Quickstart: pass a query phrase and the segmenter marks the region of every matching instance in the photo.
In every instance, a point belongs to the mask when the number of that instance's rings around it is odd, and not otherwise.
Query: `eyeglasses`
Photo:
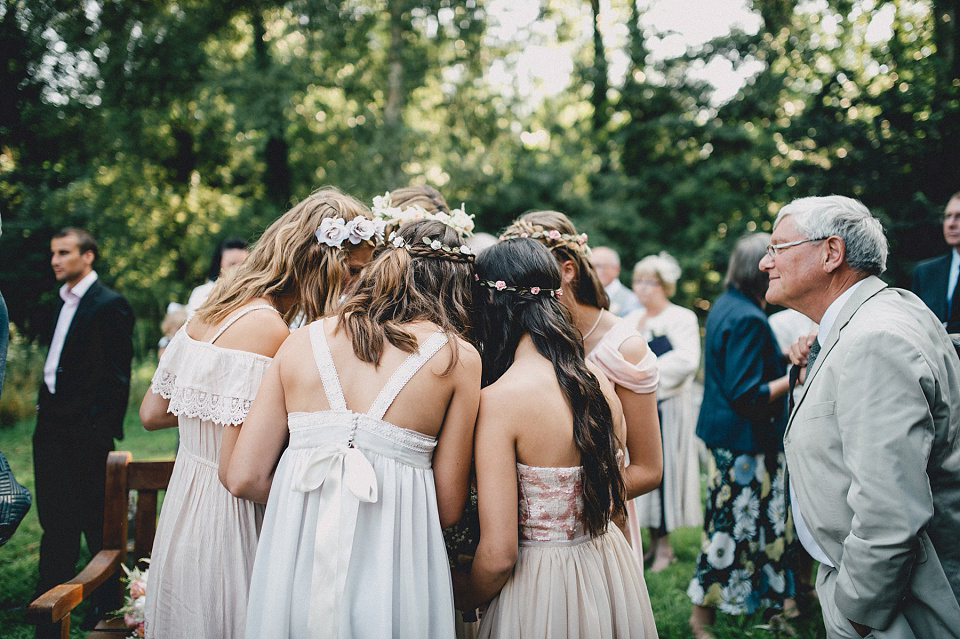
[[[813,238],[773,245],[773,244],[767,246],[766,252],[770,259],[775,259],[779,253],[788,248],[810,242],[819,242],[828,239],[828,237],[822,237],[818,238]]]

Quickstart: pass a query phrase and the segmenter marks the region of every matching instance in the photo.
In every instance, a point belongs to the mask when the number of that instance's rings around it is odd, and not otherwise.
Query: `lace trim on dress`
[[[258,354],[221,348],[208,343],[192,340],[182,327],[171,341],[160,362],[151,384],[153,391],[169,401],[168,413],[226,425],[240,425],[244,420],[271,359]]]

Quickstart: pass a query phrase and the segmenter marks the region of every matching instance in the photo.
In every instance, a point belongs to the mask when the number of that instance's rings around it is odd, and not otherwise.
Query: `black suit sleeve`
[[[132,337],[134,317],[132,309],[126,299],[118,295],[99,308],[91,324],[91,330],[95,331],[103,354],[103,363],[90,412],[90,418],[97,428],[117,439],[123,439],[123,420],[127,409],[133,351]]]

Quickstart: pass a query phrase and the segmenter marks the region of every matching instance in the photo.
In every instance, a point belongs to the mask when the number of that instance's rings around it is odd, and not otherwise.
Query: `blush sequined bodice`
[[[556,468],[528,466],[518,463],[519,521],[519,532],[521,541],[549,542],[575,540],[587,534],[583,523],[582,470],[581,466]]]

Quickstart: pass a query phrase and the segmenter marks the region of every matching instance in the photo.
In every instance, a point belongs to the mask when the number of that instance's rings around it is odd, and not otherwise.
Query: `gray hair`
[[[888,243],[881,224],[860,201],[848,197],[833,195],[822,197],[809,197],[797,199],[782,207],[774,223],[774,229],[786,216],[792,216],[797,229],[807,238],[824,238],[836,236],[843,240],[846,251],[846,262],[855,270],[873,275],[879,275],[885,270],[888,251]]]
[[[672,297],[676,292],[676,285],[681,273],[681,269],[676,259],[665,251],[661,251],[658,255],[649,255],[640,260],[635,266],[633,272],[634,279],[643,274],[652,274],[658,279],[667,297]]]
[[[724,282],[726,287],[733,287],[759,304],[763,302],[770,279],[767,274],[759,269],[759,263],[766,253],[771,237],[769,233],[751,233],[741,237],[737,242],[729,260],[728,267]]]

